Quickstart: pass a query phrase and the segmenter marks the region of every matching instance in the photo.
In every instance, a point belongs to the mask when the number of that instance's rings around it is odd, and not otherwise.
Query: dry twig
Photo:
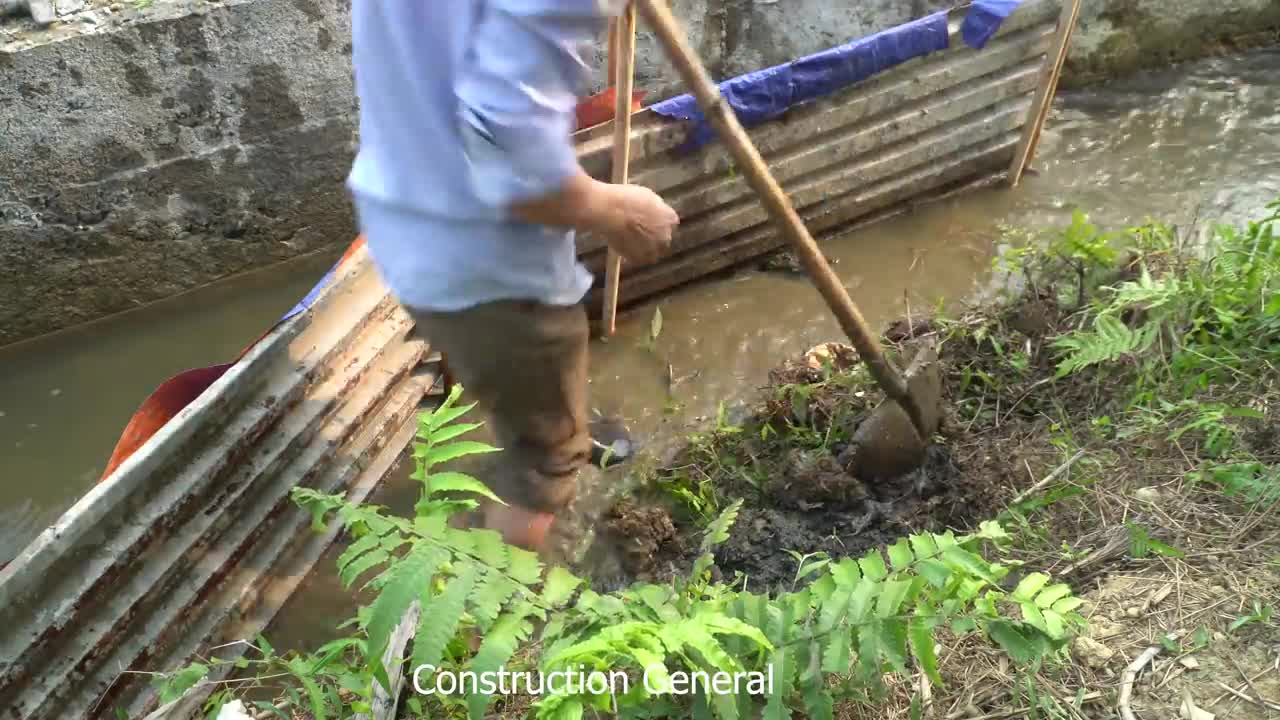
[[[1140,672],[1162,651],[1159,645],[1149,646],[1133,663],[1127,667],[1122,675],[1117,705],[1120,714],[1123,720],[1137,720],[1130,706],[1134,683]]]

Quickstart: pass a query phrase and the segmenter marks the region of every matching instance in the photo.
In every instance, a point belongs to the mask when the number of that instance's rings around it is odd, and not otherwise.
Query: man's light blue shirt
[[[353,57],[360,108],[360,147],[348,181],[372,258],[392,292],[408,307],[451,311],[498,299],[530,299],[563,306],[579,302],[591,286],[592,276],[577,261],[572,230],[526,224],[513,219],[506,209],[514,202],[553,193],[578,167],[571,138],[578,98],[588,86],[589,69],[582,58],[610,17],[621,12],[623,0],[352,0]]]

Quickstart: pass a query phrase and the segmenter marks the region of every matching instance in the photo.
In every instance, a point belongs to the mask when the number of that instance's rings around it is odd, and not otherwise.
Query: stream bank
[[[1270,718],[1267,704],[1279,688],[1280,634],[1273,619],[1280,596],[1280,204],[1279,200],[1254,215],[1264,222],[1212,231],[1207,260],[1200,231],[1214,222],[1177,228],[1153,223],[1105,233],[1079,213],[1068,228],[1026,236],[1033,243],[1009,248],[999,259],[1005,284],[999,300],[947,314],[892,322],[883,338],[901,358],[925,340],[940,345],[946,415],[920,469],[890,482],[866,483],[851,470],[848,441],[883,396],[848,345],[828,342],[778,366],[744,416],[719,415],[653,468],[634,472],[632,490],[605,511],[582,567],[600,587],[617,590],[639,582],[678,585],[705,551],[706,526],[729,513],[734,519],[715,555],[714,581],[777,596],[804,586],[817,569],[924,532],[977,532],[984,521],[996,519],[1016,538],[1000,555],[1017,570],[1005,589],[1040,571],[1079,592],[1088,624],[1059,663],[1012,670],[969,637],[944,640],[943,676],[955,684],[932,700],[944,717],[988,717],[1038,712],[1076,717],[1111,717],[1118,700],[1108,691],[1126,665],[1149,648],[1154,671],[1136,688],[1132,710],[1171,717],[1186,705],[1233,718]],[[888,705],[852,699],[841,717],[907,717],[920,696],[916,684],[896,683]]]

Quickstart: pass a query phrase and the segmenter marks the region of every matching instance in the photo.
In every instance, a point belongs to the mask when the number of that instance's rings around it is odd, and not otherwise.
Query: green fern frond
[[[1145,352],[1151,348],[1159,336],[1159,324],[1148,323],[1137,329],[1130,328],[1113,315],[1100,315],[1095,320],[1093,331],[1080,331],[1056,339],[1053,343],[1054,348],[1065,353],[1058,366],[1057,377],[1061,378],[1093,365],[1115,361],[1129,355]]]
[[[740,497],[723,510],[716,519],[709,524],[704,532],[701,548],[701,552],[710,552],[718,545],[728,540],[730,530],[737,519],[740,510],[744,502]]]
[[[553,608],[559,607],[569,600],[573,593],[584,581],[572,574],[558,564],[550,569],[543,583],[541,601],[547,606]]]
[[[404,558],[393,565],[387,576],[387,580],[380,593],[371,606],[367,629],[369,654],[380,666],[380,658],[392,633],[413,601],[419,597],[439,568],[449,557],[449,552],[433,544],[421,543],[411,549]]]
[[[479,571],[474,565],[465,565],[445,586],[439,593],[433,595],[428,590],[422,593],[422,609],[413,642],[412,666],[414,670],[426,666],[438,666],[449,642],[456,634],[465,611],[466,602],[473,590]]]
[[[501,609],[512,597],[519,590],[519,586],[500,572],[488,569],[473,590],[471,604],[471,613],[475,618],[480,628],[486,629],[495,622]]]
[[[522,642],[528,639],[534,627],[528,619],[539,613],[532,603],[525,602],[517,605],[501,617],[488,631],[469,668],[478,677],[497,672],[508,662]],[[482,720],[485,712],[492,700],[492,695],[477,691],[468,698],[469,715],[472,720]]]

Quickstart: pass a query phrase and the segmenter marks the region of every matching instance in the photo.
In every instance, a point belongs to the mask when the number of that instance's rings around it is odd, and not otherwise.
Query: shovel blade
[[[907,412],[895,401],[888,399],[879,405],[868,418],[859,425],[853,436],[845,460],[845,467],[861,480],[869,482],[881,481],[899,477],[916,469],[922,465],[930,438],[940,425],[942,413],[942,381],[936,345],[930,342],[918,349],[904,375],[909,392],[921,409],[926,427],[923,435],[918,431]]]

